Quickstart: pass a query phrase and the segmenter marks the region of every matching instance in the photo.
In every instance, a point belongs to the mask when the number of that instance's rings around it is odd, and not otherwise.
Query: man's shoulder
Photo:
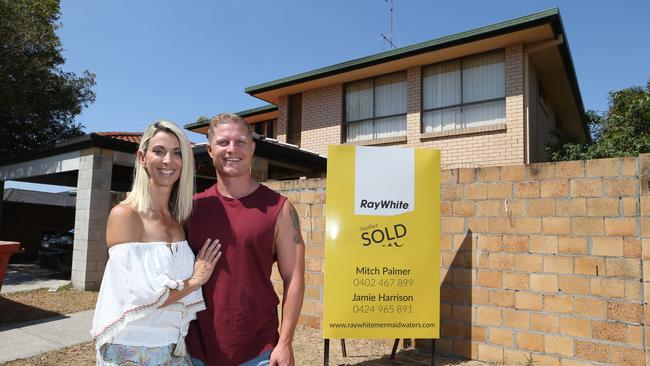
[[[270,192],[276,194],[280,195],[279,194],[278,192],[272,189],[265,184],[263,183],[257,183],[259,184],[259,188],[264,191]]]
[[[261,183],[259,183],[259,185],[258,192],[263,196],[273,201],[277,201],[279,200],[283,201],[287,199],[287,197],[276,191]]]
[[[216,190],[214,185],[213,185],[200,192],[198,192],[193,195],[193,199],[195,202],[206,198],[215,197],[216,195]]]
[[[195,193],[193,196],[193,205],[192,214],[190,217],[190,219],[196,218],[197,214],[201,214],[206,212],[210,212],[220,205],[220,201],[214,186],[212,186],[201,192]]]

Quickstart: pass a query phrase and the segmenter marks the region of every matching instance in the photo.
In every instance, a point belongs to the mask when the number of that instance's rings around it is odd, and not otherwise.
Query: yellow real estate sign
[[[327,183],[323,338],[439,338],[440,270],[439,240],[440,234],[440,154],[438,150],[426,149],[332,145],[328,150]]]

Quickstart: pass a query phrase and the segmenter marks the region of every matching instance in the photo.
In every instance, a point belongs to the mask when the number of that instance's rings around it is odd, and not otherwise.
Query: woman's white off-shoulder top
[[[190,321],[196,318],[196,312],[206,309],[200,288],[194,291],[173,304],[160,308],[168,297],[170,289],[176,287],[176,280],[184,280],[193,276],[194,256],[186,240],[174,243],[127,243],[115,245],[109,249],[109,259],[106,266],[94,315],[91,332],[98,350],[104,343],[112,343],[136,346],[160,347],[172,344],[184,345],[184,340]]]

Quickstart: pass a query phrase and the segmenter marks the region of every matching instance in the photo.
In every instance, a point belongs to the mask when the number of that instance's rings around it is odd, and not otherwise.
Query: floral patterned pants
[[[131,346],[118,344],[112,344],[108,343],[103,345],[100,350],[101,359],[97,359],[97,365],[112,366],[153,366],[157,365],[172,366],[192,366],[189,355],[181,356],[172,356],[174,345],[170,345],[162,347]]]

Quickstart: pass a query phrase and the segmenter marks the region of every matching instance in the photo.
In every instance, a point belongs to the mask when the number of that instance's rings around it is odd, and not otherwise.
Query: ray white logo
[[[357,146],[355,150],[355,215],[362,215],[393,216],[409,212],[414,210],[414,149],[410,148],[365,147]]]
[[[380,201],[369,201],[362,198],[360,205],[361,208],[372,208],[376,210],[380,208],[384,209],[388,208],[393,209],[408,209],[409,205],[408,203],[401,201],[384,200]]]

